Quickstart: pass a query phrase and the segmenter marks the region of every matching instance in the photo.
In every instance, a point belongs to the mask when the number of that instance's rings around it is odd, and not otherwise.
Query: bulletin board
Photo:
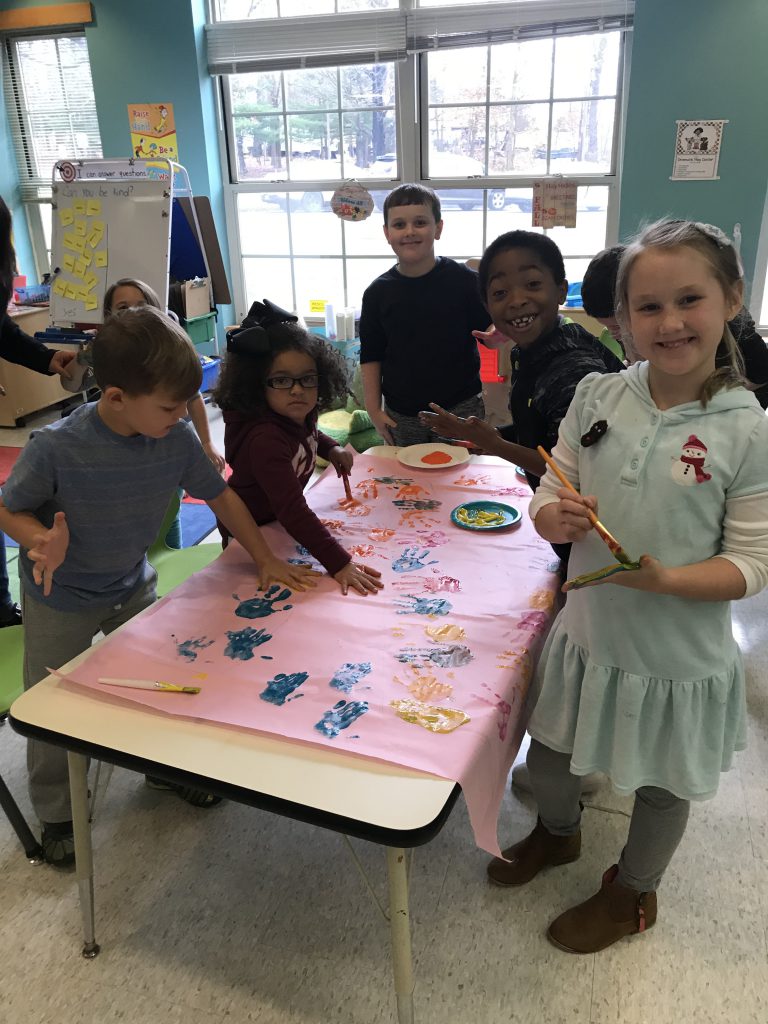
[[[51,291],[51,320],[54,325],[61,326],[102,322],[102,306],[107,287],[120,278],[131,277],[144,281],[156,291],[164,309],[167,303],[169,268],[172,190],[169,181],[140,179],[124,180],[88,180],[53,183],[52,267],[56,272]]]

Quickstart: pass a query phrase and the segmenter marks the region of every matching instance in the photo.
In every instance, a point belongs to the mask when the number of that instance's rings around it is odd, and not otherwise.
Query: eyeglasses
[[[267,379],[266,384],[271,388],[278,390],[289,390],[296,384],[300,384],[303,389],[314,389],[318,387],[319,383],[320,375],[316,373],[309,373],[298,377],[294,377],[286,375],[275,376]]]

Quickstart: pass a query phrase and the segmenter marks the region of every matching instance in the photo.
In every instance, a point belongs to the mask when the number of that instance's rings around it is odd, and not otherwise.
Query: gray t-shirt
[[[4,505],[12,512],[30,512],[49,528],[57,511],[65,511],[71,541],[64,561],[55,573],[51,595],[46,599],[32,577],[33,564],[22,548],[19,561],[26,587],[35,598],[60,611],[78,611],[87,606],[113,607],[122,602],[149,577],[146,553],[156,538],[174,490],[181,487],[194,497],[210,502],[221,494],[226,485],[206,456],[191,426],[181,421],[159,440],[142,435],[127,437],[114,433],[101,419],[95,402],[81,407],[66,418],[32,433],[1,492]]]

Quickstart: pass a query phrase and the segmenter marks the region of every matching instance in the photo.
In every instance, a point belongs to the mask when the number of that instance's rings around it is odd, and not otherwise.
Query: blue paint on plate
[[[525,470],[520,466],[516,464],[515,469],[516,476],[527,483],[528,479]]]
[[[450,516],[452,522],[461,528],[484,532],[507,528],[520,522],[522,515],[520,511],[508,505],[493,501],[482,500],[462,503],[453,510]],[[485,525],[477,524],[471,522],[473,515],[480,511],[487,512],[499,512],[504,518],[503,522]],[[461,508],[466,510],[470,519],[468,523],[463,522],[459,519],[457,514]]]

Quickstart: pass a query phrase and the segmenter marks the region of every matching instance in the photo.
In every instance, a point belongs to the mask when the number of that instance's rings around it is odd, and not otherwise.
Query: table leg
[[[395,989],[397,1004],[398,1024],[414,1024],[413,992],[414,988],[411,949],[410,920],[408,901],[408,881],[405,850],[387,847],[387,856],[389,895],[390,925]]]
[[[79,892],[83,929],[84,943],[82,953],[83,957],[91,959],[98,955],[100,948],[95,939],[93,875],[93,863],[88,798],[87,775],[88,760],[85,756],[69,751],[68,758],[76,863],[76,875]]]

